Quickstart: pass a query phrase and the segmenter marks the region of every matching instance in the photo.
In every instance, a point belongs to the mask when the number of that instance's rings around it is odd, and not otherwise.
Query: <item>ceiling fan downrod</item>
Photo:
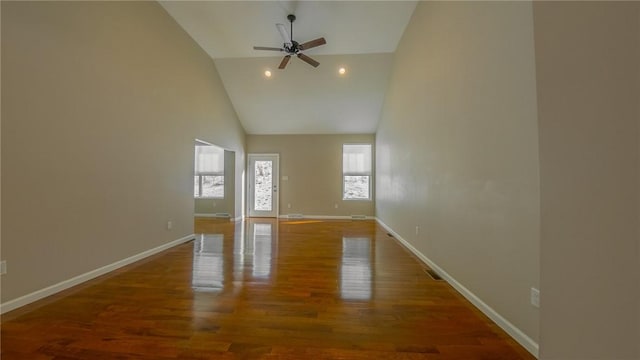
[[[293,14],[289,14],[287,17],[287,18],[290,22],[290,35],[292,41],[294,37],[293,34],[293,23],[296,19],[296,16]]]

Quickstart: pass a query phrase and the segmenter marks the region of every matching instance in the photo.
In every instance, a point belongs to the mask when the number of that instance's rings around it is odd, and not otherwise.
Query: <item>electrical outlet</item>
[[[167,230],[171,230],[173,225],[172,222],[173,221],[167,221]]]
[[[419,235],[419,229],[420,231],[419,226],[416,226],[415,229],[415,234],[418,235]]]
[[[287,208],[291,209],[289,208],[291,208],[291,204],[289,202],[287,205]]]
[[[338,208],[338,204],[336,202],[334,205],[335,210],[336,209]]]
[[[540,306],[540,291],[537,289],[532,287],[530,293],[530,297],[531,305],[537,308],[541,307]]]
[[[7,267],[6,260],[4,260],[0,262],[0,274],[6,274],[7,272]]]

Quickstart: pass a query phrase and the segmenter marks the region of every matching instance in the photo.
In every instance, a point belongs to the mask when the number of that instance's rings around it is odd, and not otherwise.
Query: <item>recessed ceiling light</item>
[[[273,75],[272,74],[270,70],[266,70],[264,73],[264,75],[268,78],[269,78]]]
[[[338,71],[340,75],[344,75],[346,73],[346,69],[344,67],[340,67]]]

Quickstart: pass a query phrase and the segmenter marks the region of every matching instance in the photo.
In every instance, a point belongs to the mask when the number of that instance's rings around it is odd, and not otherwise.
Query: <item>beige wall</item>
[[[541,321],[541,359],[639,359],[640,327],[635,316],[640,309],[638,258],[638,197],[640,183],[638,145],[640,69],[639,3],[569,2],[555,3],[536,2],[534,6],[540,146],[541,197],[541,267],[542,304]]]
[[[342,200],[342,145],[346,143],[375,143],[375,135],[247,135],[247,153],[276,153],[280,155],[280,214],[301,214],[309,216],[339,216],[362,215],[373,216],[375,210],[374,201],[348,201]],[[289,176],[287,181],[282,180],[282,176]]]
[[[2,303],[193,233],[193,143],[196,138],[220,145],[236,152],[240,180],[244,164],[244,132],[228,99],[212,61],[156,2],[2,2],[2,257],[8,261],[8,274],[2,276]],[[166,230],[167,220],[173,220],[173,230]]]
[[[532,6],[525,2],[419,2],[397,50],[381,122],[377,134],[377,184],[376,215],[421,252],[536,343],[538,339],[538,309],[530,305],[530,288],[539,286],[539,177]]]
[[[231,151],[225,150],[225,159],[224,168],[225,174],[224,193],[224,197],[220,199],[195,199],[195,214],[205,214],[228,213],[233,217],[235,217],[235,170],[235,152]]]

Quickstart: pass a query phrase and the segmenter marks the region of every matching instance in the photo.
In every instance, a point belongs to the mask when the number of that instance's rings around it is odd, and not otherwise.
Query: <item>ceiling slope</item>
[[[416,5],[414,1],[160,1],[161,5],[214,60],[230,98],[246,131],[251,134],[304,134],[371,133],[376,131],[394,52]],[[281,47],[283,41],[275,27],[276,23],[287,23],[286,15],[293,12],[297,18],[294,24],[294,40],[301,42],[324,37],[328,43],[304,53],[322,64],[316,69],[294,57],[284,71],[277,68],[283,56],[277,53],[253,50],[254,45],[260,46]],[[345,67],[348,72],[341,77],[338,73],[338,67]],[[265,70],[271,70],[271,79],[264,76]]]

